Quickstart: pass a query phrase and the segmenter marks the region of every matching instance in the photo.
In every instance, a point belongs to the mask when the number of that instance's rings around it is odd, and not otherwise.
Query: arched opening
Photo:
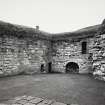
[[[68,64],[67,62],[66,69],[66,73],[79,73],[79,67],[77,63],[73,62],[69,62]]]

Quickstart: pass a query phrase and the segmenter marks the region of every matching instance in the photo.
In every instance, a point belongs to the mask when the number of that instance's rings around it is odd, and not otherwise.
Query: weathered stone
[[[35,104],[37,104],[43,101],[43,99],[41,98],[36,98],[31,100],[28,102]]]
[[[36,104],[29,103],[24,104],[27,105],[34,105]]]
[[[56,102],[52,104],[50,105],[66,105],[66,104],[58,102]]]
[[[25,104],[29,101],[23,99],[18,101],[15,103],[21,104]]]
[[[66,104],[54,101],[54,100],[43,99],[41,98],[29,96],[21,96],[17,97],[11,100],[9,100],[5,103],[8,103],[6,104],[1,103],[0,105],[66,105]]]
[[[51,100],[45,100],[40,103],[37,105],[51,105],[55,102]]]
[[[26,100],[31,100],[35,98],[36,97],[28,96],[27,96]]]
[[[0,24],[2,27],[0,31],[0,75],[6,76],[9,75],[14,75],[22,73],[29,74],[40,73],[41,71],[41,65],[44,65],[44,72],[48,72],[48,65],[50,61],[51,63],[52,72],[53,71],[65,72],[67,64],[70,62],[73,62],[77,64],[79,68],[79,73],[89,73],[90,66],[95,68],[93,69],[97,69],[95,66],[95,62],[97,61],[101,62],[105,57],[105,24],[102,24],[97,27],[99,28],[97,28],[93,26],[94,28],[89,27],[89,31],[88,28],[71,33],[53,34],[43,32],[39,30],[35,32],[35,29],[22,27],[21,26],[13,25],[8,23],[2,22],[2,24]],[[99,66],[103,63],[100,63],[100,64],[96,66]],[[12,26],[14,28],[8,28]],[[85,48],[82,47],[85,45]]]

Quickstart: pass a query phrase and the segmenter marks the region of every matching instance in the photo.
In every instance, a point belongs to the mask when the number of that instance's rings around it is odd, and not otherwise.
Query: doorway
[[[48,73],[51,73],[52,71],[52,62],[49,62],[48,65]]]
[[[68,64],[67,62],[66,69],[66,73],[79,73],[79,67],[77,63],[73,62],[69,62]]]

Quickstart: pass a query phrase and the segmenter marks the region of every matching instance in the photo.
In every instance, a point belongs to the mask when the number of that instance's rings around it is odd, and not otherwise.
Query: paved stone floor
[[[39,75],[27,76],[29,75],[24,75],[16,76],[12,77],[0,78],[0,103],[4,103],[8,102],[6,101],[15,97],[22,96],[27,95],[25,96],[39,97],[43,99],[54,100],[57,102],[66,103],[64,104],[81,105],[105,105],[105,82],[93,79],[94,78],[88,75],[70,74],[37,74]]]
[[[43,99],[41,98],[29,96],[23,95],[25,96],[19,96],[7,101],[5,104],[1,103],[0,105],[68,105],[63,103],[57,102],[54,100]]]

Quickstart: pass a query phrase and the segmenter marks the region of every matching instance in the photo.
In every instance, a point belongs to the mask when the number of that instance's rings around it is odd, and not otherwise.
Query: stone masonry
[[[53,65],[54,70],[58,71],[59,69],[59,73],[61,70],[61,72],[65,72],[66,66],[69,62],[74,62],[78,64],[79,68],[79,73],[86,73],[90,72],[87,70],[89,70],[90,62],[88,60],[89,53],[85,54],[81,54],[81,49],[82,49],[81,47],[82,41],[75,41],[71,42],[73,41],[69,41],[65,40],[67,41],[59,41],[54,43],[53,46],[53,56],[52,56],[54,67]],[[88,42],[89,40],[90,39],[85,40]]]
[[[100,28],[99,29],[99,30],[96,35],[94,42],[93,51],[93,59],[92,57],[93,61],[93,75],[97,78],[101,80],[104,80],[105,82],[105,20],[104,20]]]
[[[104,55],[105,50],[104,46],[105,38],[105,24],[104,20],[103,23],[98,25],[85,28],[78,30],[74,32],[69,32],[54,34],[49,33],[39,30],[39,28],[33,28],[17,25],[12,24],[3,22],[0,22],[0,76],[6,76],[19,74],[23,73],[27,74],[31,74],[45,72],[45,73],[49,72],[49,69],[51,69],[50,72],[58,72],[65,73],[67,69],[76,69],[74,65],[69,64],[73,64],[77,65],[78,69],[78,73],[90,73],[97,74],[96,71],[102,71],[103,74],[105,70],[105,65],[104,59],[105,53]],[[49,67],[49,63],[50,61],[50,65]]]
[[[54,100],[50,100],[36,97],[31,96],[27,96],[25,95],[23,96],[19,96],[14,98],[14,99],[9,100],[5,103],[6,104],[2,103],[0,105],[68,105],[63,103],[57,102]],[[73,103],[73,105],[74,105],[74,104]]]
[[[1,54],[0,52],[0,66],[1,74],[3,73],[4,76],[13,74],[14,75],[25,71],[25,73],[29,73],[28,72],[29,69],[30,71],[29,70],[30,74],[32,72],[40,72],[40,68],[41,64],[47,65],[46,64],[48,61],[46,56],[48,53],[49,46],[48,46],[50,42],[49,41],[37,40],[33,39],[33,40],[28,38],[20,39],[17,38],[12,36],[6,37],[8,36],[3,36],[0,40],[1,41],[0,50]]]

